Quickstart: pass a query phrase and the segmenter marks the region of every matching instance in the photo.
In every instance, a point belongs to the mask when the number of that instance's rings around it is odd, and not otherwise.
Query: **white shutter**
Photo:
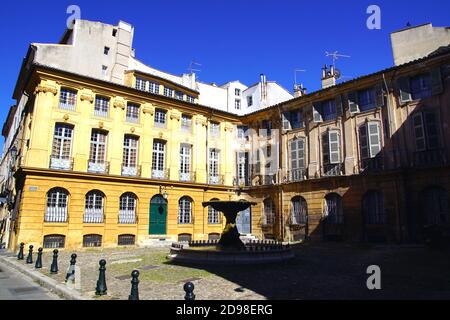
[[[289,130],[291,129],[290,116],[290,112],[284,112],[283,114],[282,112],[282,117],[283,129],[285,130]]]
[[[369,122],[367,125],[368,129],[367,127],[368,134],[369,140],[368,138],[370,148],[369,149],[371,158],[375,157],[381,150],[380,132],[378,123],[374,122]]]
[[[304,169],[305,167],[304,154],[305,152],[304,139],[302,138],[297,141],[298,150],[297,148],[297,152],[298,158],[297,156],[298,162],[298,168]]]
[[[352,92],[348,93],[348,103],[350,115],[351,114],[359,113],[358,97],[358,93],[356,92]]]
[[[397,81],[400,93],[400,100],[401,104],[403,104],[407,102],[412,101],[412,98],[410,86],[409,77],[402,77],[397,80]]]
[[[329,131],[329,148],[330,162],[331,164],[335,164],[340,163],[340,150],[339,137],[339,133],[336,131]]]
[[[315,103],[312,105],[313,115],[313,122],[321,122],[323,121],[321,113],[320,114],[321,108],[321,103]]]

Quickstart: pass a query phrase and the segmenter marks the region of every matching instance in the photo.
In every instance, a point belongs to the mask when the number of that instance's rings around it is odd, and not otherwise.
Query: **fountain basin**
[[[255,242],[244,245],[243,249],[239,250],[229,249],[225,250],[218,246],[211,244],[200,243],[199,245],[193,244],[173,243],[170,249],[170,253],[167,258],[172,261],[189,264],[211,264],[228,265],[251,264],[261,264],[278,262],[288,260],[295,257],[289,245],[284,245],[277,243],[268,244],[267,242]]]

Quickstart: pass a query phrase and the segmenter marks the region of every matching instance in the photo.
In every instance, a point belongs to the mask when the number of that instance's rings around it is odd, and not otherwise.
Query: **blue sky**
[[[0,53],[2,76],[0,83],[0,120],[3,125],[9,106],[13,104],[12,93],[23,58],[30,42],[54,43],[59,41],[65,29],[68,5],[75,4],[81,8],[81,18],[115,24],[121,19],[135,26],[134,46],[136,50],[136,57],[145,63],[165,71],[177,74],[187,72],[190,62],[194,60],[202,64],[198,76],[201,81],[222,84],[228,81],[237,79],[248,85],[258,82],[259,73],[265,73],[268,79],[276,81],[292,92],[295,68],[306,69],[306,72],[298,73],[298,82],[302,82],[311,92],[320,88],[320,70],[323,65],[332,61],[325,56],[325,51],[337,51],[352,58],[337,60],[337,67],[341,70],[345,80],[392,66],[393,62],[389,36],[390,32],[403,28],[409,22],[414,25],[432,22],[434,26],[450,26],[450,0],[435,0],[421,1],[413,0],[379,1],[354,0],[338,1],[318,0],[314,1],[292,0],[237,0],[122,1],[112,0],[82,1],[48,0],[46,1],[2,1],[0,25],[2,32],[2,49]],[[370,30],[366,27],[367,7],[374,4],[381,8],[381,30]]]

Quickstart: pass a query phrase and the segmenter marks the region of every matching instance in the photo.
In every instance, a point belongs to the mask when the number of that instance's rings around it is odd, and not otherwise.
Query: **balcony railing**
[[[332,176],[339,176],[343,175],[343,166],[340,162],[339,164],[328,164],[323,166],[323,176],[327,177]]]
[[[364,159],[360,161],[360,172],[376,172],[380,171],[384,169],[384,166],[383,157],[379,156],[377,156],[373,158]]]
[[[126,116],[126,122],[133,123],[139,123],[139,117]]]
[[[44,222],[57,222],[61,223],[63,222],[67,222],[67,206],[61,207],[55,206],[57,207],[47,207],[46,209],[45,218]]]
[[[307,179],[307,169],[303,168],[299,169],[297,169],[289,170],[287,176],[286,182],[293,182],[302,181]]]
[[[250,186],[250,181],[249,177],[234,177],[233,180],[233,186],[240,187],[245,187]]]
[[[93,208],[85,208],[85,210],[83,220],[84,223],[103,223],[104,218],[103,209]]]
[[[435,150],[430,150],[415,152],[413,156],[413,165],[417,167],[436,166],[442,165],[446,164],[446,160],[445,153],[443,149],[433,149]]]
[[[123,176],[140,176],[141,174],[141,167],[140,165],[134,166],[128,166],[124,164],[122,164],[122,169],[121,171]]]
[[[109,162],[107,161],[101,161],[103,162],[98,161],[88,160],[88,172],[97,173],[101,173],[105,174],[109,173]]]
[[[169,178],[169,169],[164,169],[160,170],[156,169],[152,169],[152,178],[155,179],[168,180]]]
[[[119,210],[119,224],[135,224],[136,222],[136,215],[134,210]]]
[[[59,104],[59,108],[62,109],[71,111],[75,111],[76,107],[75,104],[64,102],[60,102]]]
[[[94,109],[94,116],[108,118],[108,111],[106,111],[98,109]]]
[[[258,175],[254,175],[252,180],[254,185],[274,185],[277,183],[276,174],[269,175],[265,175],[259,174]]]
[[[195,182],[196,180],[196,172],[193,171],[185,172],[180,171],[179,174],[179,180],[182,181],[191,182]]]
[[[224,176],[222,175],[208,175],[208,182],[209,184],[222,185],[224,184]]]
[[[50,162],[49,167],[50,169],[65,170],[73,170],[73,158],[70,157],[66,158],[61,158],[53,156],[50,156]]]

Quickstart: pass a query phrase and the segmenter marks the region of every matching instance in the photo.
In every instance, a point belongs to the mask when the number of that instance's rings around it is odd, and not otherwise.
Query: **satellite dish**
[[[341,77],[341,73],[339,69],[335,69],[335,77],[336,79],[340,79]]]

